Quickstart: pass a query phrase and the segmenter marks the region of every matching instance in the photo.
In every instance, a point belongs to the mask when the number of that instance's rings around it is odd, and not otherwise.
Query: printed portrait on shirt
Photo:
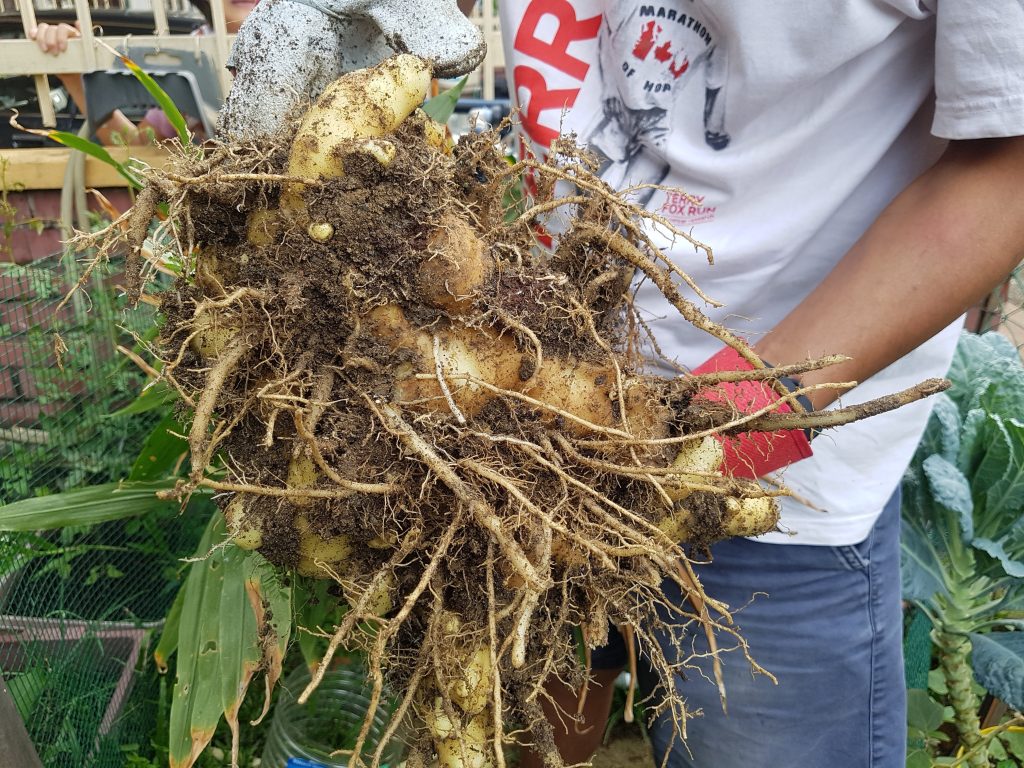
[[[722,94],[726,71],[726,50],[719,39],[718,26],[704,3],[690,2],[678,3],[606,3],[598,43],[598,59],[604,91],[596,118],[580,132],[580,137],[599,157],[602,178],[614,186],[640,183],[659,184],[669,172],[664,150],[675,120],[702,119],[706,144],[717,151],[730,145]],[[673,107],[687,88],[704,89],[704,115],[680,113]],[[642,202],[649,198],[653,189],[640,193]]]

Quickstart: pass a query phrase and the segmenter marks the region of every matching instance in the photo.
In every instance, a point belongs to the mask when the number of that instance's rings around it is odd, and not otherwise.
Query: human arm
[[[848,355],[849,361],[801,376],[802,385],[849,380],[863,381],[925,342],[991,291],[1024,258],[1024,201],[1018,192],[1024,175],[1024,136],[952,142],[937,163],[895,198],[819,286],[755,346],[761,357],[779,365],[832,353]],[[809,397],[816,410],[825,407],[837,397],[834,389],[814,391]]]
[[[714,150],[723,150],[729,145],[730,137],[725,125],[725,96],[722,92],[726,77],[727,67],[725,62],[726,54],[725,50],[715,46],[708,53],[704,68],[705,78],[705,100],[703,116],[706,142]]]

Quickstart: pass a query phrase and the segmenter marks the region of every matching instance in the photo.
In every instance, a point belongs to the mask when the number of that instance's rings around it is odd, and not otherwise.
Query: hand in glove
[[[467,73],[480,63],[487,48],[478,30],[459,10],[454,0],[261,0],[242,25],[228,61],[237,77],[221,113],[221,137],[241,141],[270,136],[278,131],[295,105],[315,98],[343,72],[374,65],[397,52],[407,52],[431,60],[435,77],[449,77]]]
[[[768,474],[812,455],[809,438],[804,430],[794,429],[767,433],[762,432],[746,433],[722,438],[724,454],[722,469],[733,476],[754,479]],[[730,405],[740,414],[750,414],[783,399],[769,383],[757,381],[720,383],[699,391],[695,397]],[[752,366],[732,348],[726,347],[691,372],[697,374],[730,371],[754,370]],[[784,402],[775,409],[779,413],[790,413],[794,409]],[[807,411],[812,410],[810,403],[806,398],[797,398]],[[795,383],[783,379],[784,383],[791,384],[790,389],[795,389]]]

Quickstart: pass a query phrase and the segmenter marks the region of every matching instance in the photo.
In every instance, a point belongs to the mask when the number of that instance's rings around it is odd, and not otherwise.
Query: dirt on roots
[[[755,368],[749,377],[776,383],[746,344],[709,321],[674,285],[687,277],[666,259],[646,233],[655,225],[690,239],[603,184],[571,137],[558,140],[547,163],[532,159],[510,165],[496,150],[495,134],[466,135],[454,148],[436,145],[423,117],[415,114],[384,140],[397,151],[386,164],[355,142],[344,157],[344,176],[300,185],[304,214],[281,214],[280,199],[299,183],[285,176],[287,146],[216,146],[200,156],[183,156],[174,173],[154,174],[124,230],[138,251],[158,201],[169,206],[158,234],[186,268],[174,287],[160,296],[165,321],[160,338],[161,376],[176,388],[194,420],[189,436],[193,470],[176,494],[183,497],[200,485],[215,488],[239,545],[255,547],[276,566],[336,581],[350,609],[336,629],[313,687],[339,647],[365,647],[376,697],[387,685],[401,694],[391,733],[402,719],[415,721],[411,764],[432,762],[439,734],[458,744],[487,734],[483,764],[502,763],[502,744],[533,744],[559,765],[539,703],[550,675],[584,689],[587,675],[579,645],[602,645],[611,625],[623,627],[666,679],[687,669],[687,631],[734,634],[732,645],[745,649],[726,607],[704,593],[687,559],[726,534],[731,501],[771,495],[756,484],[711,472],[684,474],[670,466],[681,448],[708,434],[774,428],[770,413],[758,422],[693,395],[715,380],[685,375],[671,380],[644,375],[640,351],[646,332],[632,305],[631,282],[637,270],[659,285],[683,317],[737,349]],[[538,181],[539,194],[511,213],[507,193],[528,172]],[[538,243],[537,228],[556,208],[568,223],[548,249]],[[670,711],[683,732],[688,714],[677,695],[653,703]],[[689,603],[667,605],[660,588],[666,578],[679,584]],[[152,264],[138,256],[133,292],[143,292]],[[680,545],[662,524],[671,517],[687,540]],[[667,657],[655,635],[671,638],[678,652]],[[554,199],[556,181],[571,187],[568,196]],[[466,675],[480,653],[483,676]]]

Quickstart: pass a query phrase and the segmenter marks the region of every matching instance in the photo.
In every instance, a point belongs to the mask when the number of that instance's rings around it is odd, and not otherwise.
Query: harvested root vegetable
[[[168,232],[191,269],[163,299],[162,375],[194,405],[190,476],[178,495],[203,485],[219,490],[235,544],[257,549],[276,566],[337,581],[350,609],[332,635],[328,651],[303,698],[315,688],[339,647],[366,646],[375,701],[388,683],[401,697],[389,734],[411,726],[413,752],[425,764],[472,766],[503,765],[502,746],[518,738],[551,753],[551,731],[541,713],[542,685],[552,675],[582,687],[588,672],[577,662],[576,636],[593,648],[605,640],[609,623],[628,627],[663,675],[678,671],[652,636],[662,580],[676,580],[694,608],[676,607],[673,631],[735,632],[726,607],[705,594],[688,565],[687,554],[725,536],[761,534],[777,527],[776,490],[722,475],[720,439],[741,431],[840,424],[939,390],[935,382],[885,402],[827,414],[742,415],[693,394],[715,376],[646,376],[628,286],[638,270],[660,286],[682,316],[739,351],[757,369],[748,375],[770,380],[751,348],[708,319],[674,287],[673,276],[686,280],[644,234],[654,217],[617,195],[592,174],[586,155],[568,140],[558,140],[550,163],[528,160],[511,166],[496,152],[494,135],[469,135],[452,148],[418,108],[430,80],[426,63],[404,54],[341,79],[310,109],[295,133],[267,146],[218,146],[202,158],[183,158],[176,173],[155,174],[143,203],[169,202]],[[549,197],[558,179],[574,183],[568,226],[549,251],[536,245],[535,226],[562,202]],[[506,190],[528,169],[549,193],[509,221],[502,203]],[[665,702],[682,730],[687,714],[681,699]],[[369,720],[352,754],[361,756]]]

